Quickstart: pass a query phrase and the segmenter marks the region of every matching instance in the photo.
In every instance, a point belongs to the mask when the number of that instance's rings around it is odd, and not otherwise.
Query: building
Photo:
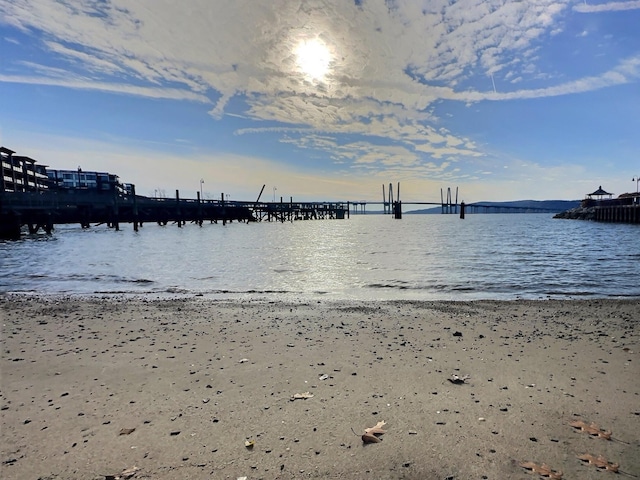
[[[65,170],[47,169],[48,178],[52,189],[77,190],[85,190],[101,192],[112,192],[115,190],[122,190],[123,186],[120,184],[118,175],[101,172],[83,171],[80,167],[76,170]]]
[[[0,188],[0,192],[38,192],[48,190],[49,186],[49,182],[46,172],[46,165],[37,164],[36,160],[25,156],[15,156],[15,152],[5,147],[0,147],[0,157],[2,176],[2,180]]]
[[[75,170],[66,170],[50,169],[30,157],[14,155],[16,152],[5,147],[0,147],[2,179],[0,193],[9,192],[36,192],[65,190],[70,192],[77,191],[97,193],[108,193],[131,194],[134,187],[130,184],[121,184],[117,175],[104,172],[84,171],[79,167]]]

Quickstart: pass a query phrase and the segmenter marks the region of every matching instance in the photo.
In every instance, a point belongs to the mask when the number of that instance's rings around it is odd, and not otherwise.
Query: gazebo
[[[613,194],[605,191],[605,189],[604,191],[600,185],[597,190],[592,193],[588,194],[587,195],[589,199],[592,199],[601,200],[605,197],[608,196],[609,199],[611,199]]]

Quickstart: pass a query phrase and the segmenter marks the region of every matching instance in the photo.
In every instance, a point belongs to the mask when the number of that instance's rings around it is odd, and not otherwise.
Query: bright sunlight
[[[322,80],[329,70],[329,66],[331,59],[331,55],[326,45],[321,40],[313,39],[312,40],[302,41],[298,46],[295,52],[297,59],[297,63],[301,71],[312,80]]]

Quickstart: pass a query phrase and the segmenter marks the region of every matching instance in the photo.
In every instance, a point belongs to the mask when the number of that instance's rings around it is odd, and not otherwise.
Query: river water
[[[351,215],[351,219],[299,221],[291,223],[211,224],[162,227],[148,223],[136,233],[129,224],[117,232],[100,225],[84,231],[77,225],[59,226],[52,235],[29,235],[18,241],[0,241],[0,292],[34,292],[42,294],[143,294],[156,296],[201,294],[213,298],[321,299],[344,300],[394,299],[431,300],[582,298],[640,297],[640,228],[636,225],[553,219],[550,214],[474,214],[461,221],[456,215],[405,215],[401,221],[386,215]]]

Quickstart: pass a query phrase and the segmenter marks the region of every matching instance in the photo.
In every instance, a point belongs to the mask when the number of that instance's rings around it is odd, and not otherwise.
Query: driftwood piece
[[[302,393],[297,393],[293,395],[292,394],[291,401],[301,399],[305,400],[311,398],[313,398],[314,395],[309,392],[306,392]]]

